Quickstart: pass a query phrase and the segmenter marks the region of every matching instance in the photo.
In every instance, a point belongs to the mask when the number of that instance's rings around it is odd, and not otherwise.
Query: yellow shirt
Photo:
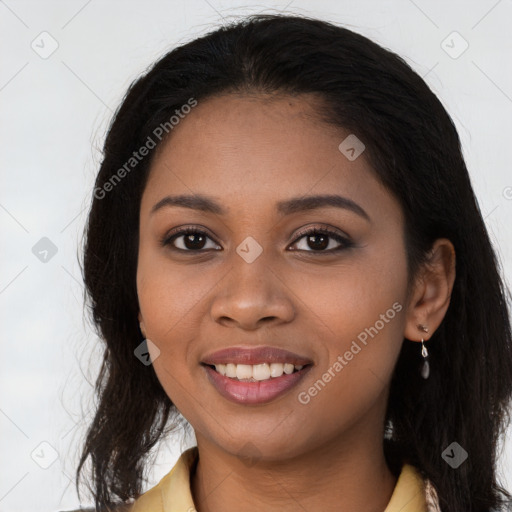
[[[196,512],[190,488],[190,470],[198,455],[197,445],[183,452],[171,471],[161,479],[159,483],[138,498],[132,505],[129,512]],[[389,502],[384,512],[428,512],[437,510],[434,503],[427,501],[425,482],[414,466],[408,464],[404,464]]]

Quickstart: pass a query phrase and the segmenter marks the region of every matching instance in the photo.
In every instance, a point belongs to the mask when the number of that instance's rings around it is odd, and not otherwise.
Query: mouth
[[[262,405],[270,402],[282,396],[298,385],[312,368],[313,364],[297,365],[278,363],[263,363],[252,365],[236,364],[230,363],[217,365],[201,363],[205,371],[208,382],[216,389],[219,394],[229,401],[240,405],[251,406]]]
[[[201,363],[202,365],[210,368],[217,373],[225,377],[242,382],[260,382],[267,381],[279,378],[285,375],[289,375],[304,371],[308,367],[312,366],[312,363],[298,365],[291,363],[263,363],[251,365],[247,364],[236,364],[232,363],[222,364],[213,364]]]
[[[204,368],[208,382],[225,398],[232,402],[245,405],[253,405],[267,403],[286,393],[296,386],[307,374],[315,363],[310,358],[276,346],[233,346],[222,349],[204,356],[199,364]]]

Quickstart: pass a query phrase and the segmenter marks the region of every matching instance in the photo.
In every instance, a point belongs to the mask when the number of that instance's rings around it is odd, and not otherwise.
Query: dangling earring
[[[424,344],[425,339],[424,341],[423,336],[421,340],[422,345],[422,349],[421,353],[423,358],[423,363],[421,368],[420,373],[423,379],[428,379],[430,373],[429,356],[427,349]],[[428,333],[428,329],[424,326],[420,324],[418,327],[419,328],[425,332]]]

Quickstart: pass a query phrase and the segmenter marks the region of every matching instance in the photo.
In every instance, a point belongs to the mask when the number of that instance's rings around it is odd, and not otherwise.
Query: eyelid
[[[295,241],[294,243],[304,236],[315,232],[319,232],[326,233],[332,236],[336,236],[342,238],[348,242],[352,239],[346,234],[337,229],[325,224],[321,224],[319,225],[315,225],[303,228],[295,234]]]

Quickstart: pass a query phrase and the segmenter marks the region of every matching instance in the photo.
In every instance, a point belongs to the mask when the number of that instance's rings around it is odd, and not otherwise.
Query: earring
[[[424,344],[423,336],[421,340],[422,345],[422,349],[421,353],[423,358],[423,363],[421,367],[420,373],[423,379],[428,379],[430,373],[429,356],[427,349]],[[420,329],[427,333],[428,333],[428,328],[420,324],[419,323],[418,328]]]

